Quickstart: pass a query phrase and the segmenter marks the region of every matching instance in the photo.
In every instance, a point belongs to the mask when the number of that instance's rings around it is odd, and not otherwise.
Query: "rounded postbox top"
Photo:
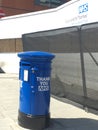
[[[28,60],[32,60],[30,61],[35,60],[46,60],[50,61],[56,56],[54,54],[46,52],[38,51],[26,51],[28,52],[24,52],[18,53],[18,57],[20,57],[21,59]]]

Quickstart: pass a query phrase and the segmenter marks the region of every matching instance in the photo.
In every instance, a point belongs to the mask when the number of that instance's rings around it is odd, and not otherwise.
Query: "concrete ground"
[[[50,109],[51,113],[51,122],[50,127],[45,130],[98,130],[98,115],[92,114],[93,113],[88,113],[82,109],[78,107],[72,105],[68,103],[68,101],[67,99],[67,103],[59,102],[61,101],[54,99],[56,98],[51,97],[51,105]],[[18,74],[0,74],[0,130],[27,130],[25,129],[20,127],[17,122],[18,111],[19,95],[19,87]]]

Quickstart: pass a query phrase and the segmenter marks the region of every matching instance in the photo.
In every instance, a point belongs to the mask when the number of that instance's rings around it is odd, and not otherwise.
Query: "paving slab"
[[[44,130],[98,130],[98,115],[91,113],[89,113],[78,107],[73,105],[66,99],[68,101],[65,103],[60,101],[52,97],[51,98],[50,110],[51,114],[51,120],[50,127]],[[19,126],[17,122],[18,111],[19,97],[19,85],[18,74],[0,74],[0,130],[28,130]]]

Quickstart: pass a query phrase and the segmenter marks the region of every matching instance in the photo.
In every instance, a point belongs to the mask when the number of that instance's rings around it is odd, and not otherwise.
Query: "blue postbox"
[[[20,57],[20,67],[19,72],[20,90],[19,108],[18,121],[19,125],[25,128],[32,129],[41,129],[45,128],[49,126],[50,117],[50,113],[49,109],[50,105],[50,86],[51,68],[51,62],[52,60],[55,56],[52,54],[47,52],[35,51],[27,51],[29,52],[24,52],[18,53],[18,57]]]

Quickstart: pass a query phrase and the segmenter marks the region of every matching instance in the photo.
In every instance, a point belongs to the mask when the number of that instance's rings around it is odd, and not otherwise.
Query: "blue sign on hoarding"
[[[79,14],[83,13],[88,11],[88,3],[86,3],[84,4],[79,6]]]

